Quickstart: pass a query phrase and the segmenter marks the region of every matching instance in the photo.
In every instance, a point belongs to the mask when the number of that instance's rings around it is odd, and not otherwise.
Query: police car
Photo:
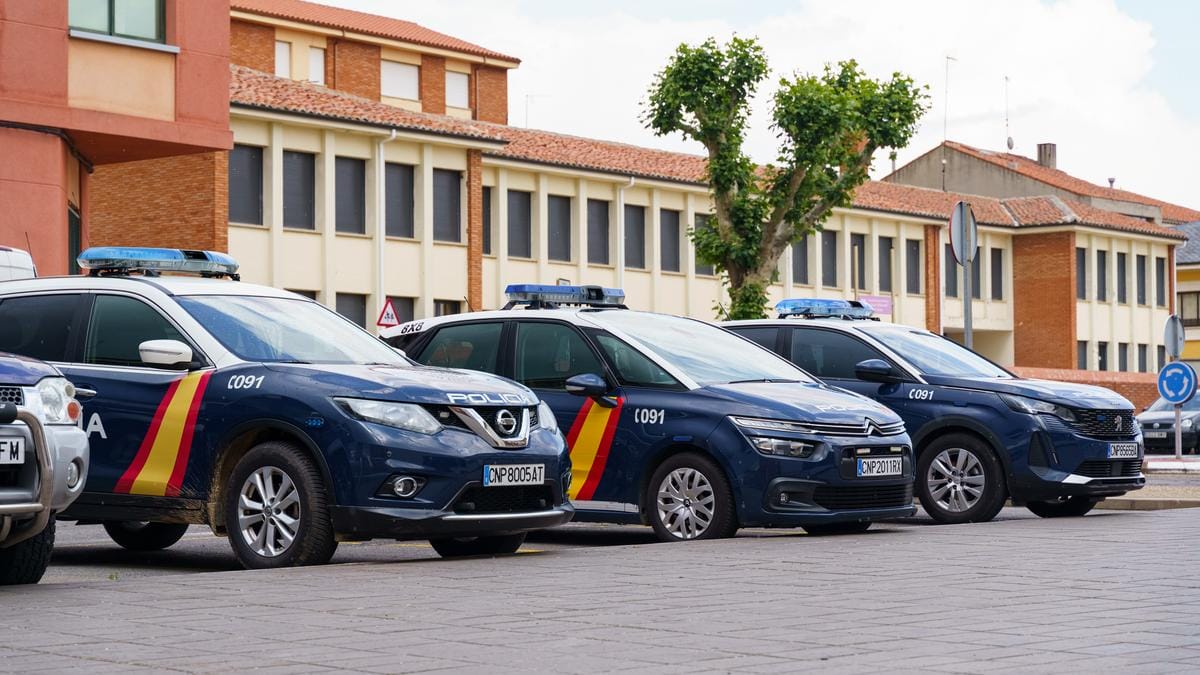
[[[1143,445],[1132,404],[1112,391],[1097,387],[1020,378],[952,341],[925,330],[877,321],[868,305],[856,301],[794,299],[777,303],[778,319],[726,323],[727,328],[776,352],[829,384],[872,397],[903,417],[917,452],[916,492],[925,511],[937,521],[948,523],[990,521],[1010,498],[1041,517],[1078,516],[1089,512],[1099,500],[1144,487],[1142,471]]]
[[[162,549],[176,542],[190,524],[205,524],[229,538],[237,558],[248,568],[323,563],[332,556],[339,540],[428,538],[441,555],[513,552],[520,546],[526,531],[566,523],[574,514],[563,493],[570,463],[553,414],[527,389],[491,375],[420,367],[343,317],[297,294],[238,282],[236,261],[220,253],[160,249],[112,248],[86,250],[78,260],[89,276],[31,279],[0,284],[0,349],[52,361],[74,384],[91,446],[91,465],[84,492],[62,517],[103,524],[116,543],[134,550]]]
[[[746,526],[800,526],[815,534],[866,530],[874,520],[912,514],[912,456],[902,422],[894,413],[868,399],[827,388],[786,361],[722,329],[702,321],[625,309],[623,291],[596,287],[509,285],[507,309],[414,321],[383,331],[384,338],[424,365],[474,369],[508,377],[529,387],[554,410],[566,431],[573,466],[569,494],[581,520],[650,524],[662,541],[725,537]]]

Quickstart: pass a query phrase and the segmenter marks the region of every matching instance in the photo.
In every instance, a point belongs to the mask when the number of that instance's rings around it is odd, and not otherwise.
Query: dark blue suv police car
[[[831,385],[868,396],[890,407],[904,419],[917,453],[916,492],[925,511],[938,522],[953,523],[991,520],[1009,499],[1043,517],[1084,515],[1100,500],[1144,487],[1142,437],[1130,402],[1109,390],[1097,387],[1020,378],[954,342],[925,330],[872,320],[872,310],[861,302],[838,300],[784,300],[777,305],[780,319],[726,323],[727,328],[781,355]]]
[[[82,496],[60,517],[103,524],[116,543],[134,550],[161,549],[176,543],[190,524],[206,524],[229,539],[238,559],[249,568],[325,563],[341,540],[428,538],[441,555],[515,552],[527,531],[566,523],[574,512],[564,496],[571,466],[553,414],[526,388],[492,375],[417,366],[374,336],[321,305],[293,293],[237,282],[237,263],[222,253],[125,248],[86,250],[78,262],[90,275],[4,282],[0,287],[0,349],[52,362],[70,379],[83,406],[83,426],[90,440],[91,464]]]
[[[865,531],[874,520],[912,514],[912,456],[901,418],[869,399],[826,387],[783,359],[716,326],[697,320],[625,309],[623,291],[593,287],[510,285],[508,309],[416,321],[386,330],[382,336],[422,364],[483,371],[509,377],[533,390],[564,424],[573,468],[569,495],[577,509],[577,520],[650,524],[662,541],[673,541],[731,536],[739,526],[802,527],[813,533]]]

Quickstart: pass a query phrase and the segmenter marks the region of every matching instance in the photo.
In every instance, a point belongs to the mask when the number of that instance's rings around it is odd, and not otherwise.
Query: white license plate
[[[1164,439],[1168,437],[1168,432],[1164,431],[1143,431],[1145,438]]]
[[[25,460],[25,438],[0,438],[0,465],[4,465],[23,464]]]
[[[509,465],[484,465],[483,470],[483,486],[488,487],[519,485],[539,485],[545,482],[544,474],[545,468],[543,464],[523,464]]]
[[[1114,443],[1109,445],[1108,456],[1111,459],[1137,459],[1139,455],[1138,446],[1136,443]]]
[[[886,457],[884,458],[859,458],[857,461],[857,476],[862,477],[891,476],[898,476],[903,474],[903,457]]]

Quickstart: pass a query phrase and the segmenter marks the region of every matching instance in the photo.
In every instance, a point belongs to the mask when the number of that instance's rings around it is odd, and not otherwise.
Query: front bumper
[[[1173,429],[1143,430],[1143,440],[1146,450],[1158,450],[1174,452],[1175,442],[1175,434]],[[1182,447],[1185,452],[1197,446],[1198,433],[1194,430],[1184,430],[1181,435],[1182,439]],[[1149,435],[1156,432],[1165,432],[1166,436],[1162,438],[1154,438]]]
[[[88,460],[88,443],[83,431],[74,426],[45,426],[31,410],[18,407],[16,423],[0,428],[0,435],[26,438],[28,450],[25,464],[13,474],[12,484],[0,490],[0,548],[7,548],[39,534],[46,526],[52,514],[66,508],[81,493],[86,480]],[[80,471],[79,479],[73,488],[67,486],[65,466],[75,461]]]
[[[1102,439],[1083,436],[1056,420],[1043,421],[1044,427],[1031,435],[1027,472],[1020,472],[1014,478],[1010,492],[1015,503],[1056,499],[1061,497],[1082,496],[1101,498],[1116,496],[1145,487],[1146,479],[1141,470],[1144,453],[1141,437]],[[1136,443],[1139,447],[1137,458],[1111,459],[1107,455],[1110,444],[1127,444]]]
[[[349,540],[377,538],[414,539],[503,535],[553,527],[567,523],[573,518],[575,510],[568,502],[545,510],[498,513],[484,513],[468,514],[445,510],[418,510],[402,508],[339,506],[331,509],[334,527],[340,538]]]

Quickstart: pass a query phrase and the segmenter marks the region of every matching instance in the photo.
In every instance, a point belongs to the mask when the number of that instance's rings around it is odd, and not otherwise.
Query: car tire
[[[1036,515],[1043,518],[1078,517],[1083,516],[1092,510],[1101,500],[1095,498],[1083,496],[1068,496],[1056,500],[1040,501],[1030,501],[1025,506]]]
[[[50,562],[55,538],[55,522],[52,518],[40,533],[26,540],[8,548],[0,549],[0,586],[8,585],[35,584],[41,579]]]
[[[802,526],[805,531],[810,535],[817,536],[829,536],[864,533],[871,527],[872,522],[845,522],[843,523],[837,523],[819,524]]]
[[[939,437],[925,447],[918,460],[915,486],[917,495],[926,513],[937,522],[947,524],[990,521],[1001,511],[1007,497],[1003,468],[999,460],[988,444],[976,436],[960,433],[955,433]]]
[[[316,463],[296,445],[282,441],[271,441],[257,445],[238,461],[223,491],[226,528],[233,551],[243,566],[249,569],[275,568],[324,564],[330,560],[337,548],[324,481]]]
[[[733,537],[738,528],[732,492],[724,473],[711,459],[695,453],[681,453],[670,457],[660,464],[653,474],[647,487],[643,502],[648,520],[660,541],[672,542]]]
[[[432,547],[442,558],[451,558],[471,556],[487,556],[506,555],[515,553],[524,542],[527,534],[523,532],[517,534],[485,536],[465,538],[437,538],[429,540]]]
[[[115,543],[128,550],[135,551],[152,551],[166,549],[178,542],[185,534],[189,526],[185,524],[164,523],[129,521],[107,521],[102,524],[106,532]]]

